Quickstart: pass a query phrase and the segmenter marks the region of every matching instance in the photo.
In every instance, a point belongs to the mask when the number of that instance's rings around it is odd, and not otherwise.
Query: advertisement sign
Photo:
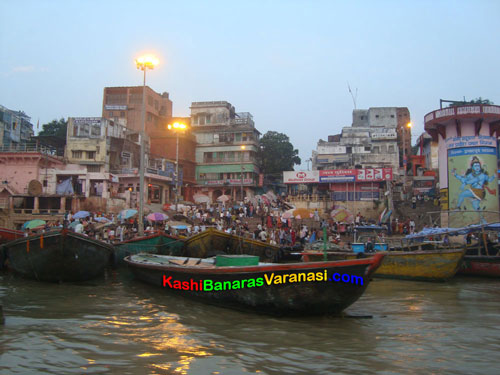
[[[208,180],[203,183],[206,185],[220,185],[218,186],[225,185],[237,185],[241,184],[241,179],[228,179],[224,180]],[[244,179],[242,184],[253,184],[253,179]]]
[[[287,171],[283,173],[283,180],[285,184],[290,184],[311,183],[320,183],[319,176],[320,171]]]
[[[389,181],[393,179],[392,168],[374,168],[370,169],[355,169],[333,170],[324,170],[320,171],[320,182],[335,182],[339,183],[352,182],[377,182],[389,180]]]
[[[478,224],[490,222],[496,217],[494,213],[490,213],[486,211],[498,211],[498,182],[496,138],[485,136],[469,136],[465,137],[455,137],[446,139],[448,158],[448,204],[450,212],[450,227],[460,227],[472,224]]]

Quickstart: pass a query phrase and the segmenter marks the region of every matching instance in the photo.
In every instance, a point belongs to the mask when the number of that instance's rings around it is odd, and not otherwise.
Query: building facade
[[[31,124],[31,118],[21,111],[14,111],[0,105],[0,136],[1,146],[9,148],[19,146],[28,142],[33,135],[33,124]]]
[[[215,201],[220,195],[225,194],[230,196],[235,200],[240,200],[246,196],[253,196],[255,188],[258,182],[259,170],[256,159],[258,150],[260,133],[255,127],[252,115],[247,112],[237,113],[232,105],[226,101],[211,101],[209,102],[193,102],[191,106],[191,125],[197,142],[196,151],[196,192],[208,195],[211,201]]]
[[[393,168],[397,174],[400,164],[398,132],[399,124],[398,117],[399,113],[398,108],[371,108],[367,110],[354,110],[352,126],[343,128],[341,134],[328,137],[328,141],[320,140],[317,145],[317,149],[312,153],[312,162],[313,170],[367,168]],[[405,132],[405,140],[407,137]]]
[[[113,121],[118,124],[123,126],[134,132],[140,133],[142,126],[142,114],[143,92],[143,86],[130,86],[126,87],[104,87],[102,113],[102,117]],[[172,109],[173,105],[167,92],[159,94],[146,85],[146,92],[145,131],[149,135],[165,128],[172,118]]]

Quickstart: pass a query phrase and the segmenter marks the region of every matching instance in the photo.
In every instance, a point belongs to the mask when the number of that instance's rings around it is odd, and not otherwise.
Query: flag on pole
[[[37,131],[39,128],[39,120],[38,118],[37,125]]]

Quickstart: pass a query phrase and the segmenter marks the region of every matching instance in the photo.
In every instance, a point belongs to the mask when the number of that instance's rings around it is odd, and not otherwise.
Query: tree
[[[292,170],[295,164],[301,164],[301,160],[298,154],[298,150],[293,147],[287,135],[273,131],[268,131],[260,140],[260,149],[258,153],[258,158],[261,170],[266,175],[274,179],[282,175],[282,172]]]
[[[42,127],[42,131],[40,131],[38,135],[41,136],[54,136],[65,140],[66,136],[68,121],[63,118],[59,119],[61,120],[55,120],[55,119],[48,123],[43,125]]]

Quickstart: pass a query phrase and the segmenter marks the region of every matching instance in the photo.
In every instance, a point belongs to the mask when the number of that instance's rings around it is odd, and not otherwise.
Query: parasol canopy
[[[87,211],[79,211],[77,212],[73,215],[74,220],[75,219],[78,219],[88,217],[90,216],[90,213]]]
[[[147,218],[148,220],[153,221],[161,221],[166,220],[169,218],[168,215],[161,213],[152,213],[147,216]]]
[[[210,199],[207,195],[203,194],[195,194],[193,197],[195,203],[207,203],[211,200]]]
[[[299,215],[303,218],[307,218],[310,216],[311,212],[310,210],[303,208],[297,208],[299,209],[294,209],[292,212],[293,215],[295,216]]]
[[[348,210],[342,207],[333,210],[330,215],[332,219],[338,222],[345,222],[349,223],[354,221],[354,217],[352,213]]]
[[[93,219],[95,220],[93,221],[96,221],[100,223],[107,223],[111,221],[111,220],[105,217],[97,217]]]
[[[217,201],[222,202],[226,202],[230,200],[231,198],[227,195],[224,194],[220,196],[217,199]]]
[[[282,218],[286,219],[290,219],[294,217],[293,212],[293,210],[287,210],[289,211],[285,211],[282,215]]]
[[[36,220],[31,220],[24,223],[22,228],[25,229],[32,229],[43,226],[46,224],[46,221],[39,219],[34,219]]]
[[[138,211],[134,209],[124,209],[126,210],[122,210],[118,215],[118,219],[121,220],[125,220],[130,218],[134,216],[138,213]]]

